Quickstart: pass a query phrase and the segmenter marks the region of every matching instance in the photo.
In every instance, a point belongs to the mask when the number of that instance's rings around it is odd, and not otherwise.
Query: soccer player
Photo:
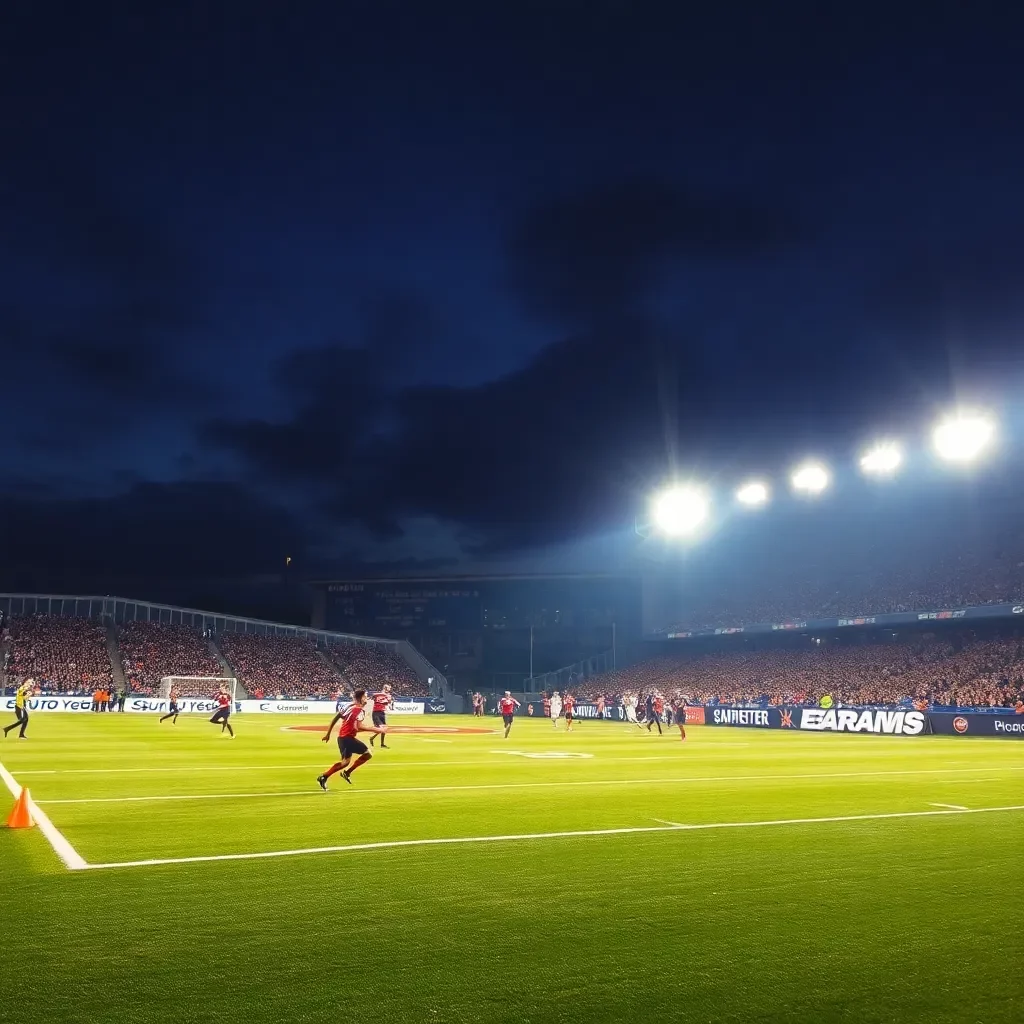
[[[551,714],[551,699],[545,690],[542,695],[542,713],[545,718],[550,718]]]
[[[629,694],[625,696],[625,710],[627,722],[635,725],[639,728],[642,728],[638,720],[636,711],[637,705],[637,698],[635,694]]]
[[[172,717],[172,725],[176,725],[177,718],[180,712],[180,708],[178,703],[179,697],[179,691],[176,685],[172,685],[169,694],[169,712],[161,717],[158,722],[160,722]]]
[[[5,738],[10,731],[20,728],[19,739],[26,739],[26,731],[29,720],[29,700],[38,690],[34,680],[30,678],[15,690],[15,713],[16,719],[14,723],[4,727],[3,731]]]
[[[681,736],[681,742],[686,740],[685,724],[686,718],[686,710],[687,701],[684,696],[680,696],[673,702],[674,717],[675,723],[679,728]]]
[[[514,719],[515,711],[521,706],[520,702],[511,696],[511,692],[506,690],[503,697],[498,700],[498,707],[502,715],[505,728],[504,738],[508,738]]]
[[[549,712],[553,727],[557,729],[558,720],[562,712],[562,699],[558,691],[554,691],[550,700],[550,710]]]
[[[220,723],[222,736],[226,728],[232,739],[236,736],[229,721],[231,710],[231,694],[225,685],[221,685],[218,692],[213,698],[219,706],[209,721],[213,724]]]
[[[647,731],[650,732],[653,725],[657,725],[659,731],[659,735],[663,735],[662,728],[662,714],[664,710],[664,700],[660,693],[655,692],[648,695],[647,702]]]
[[[597,698],[596,704],[597,712],[597,717],[599,720],[603,720],[605,716],[605,712],[606,704],[605,697],[602,695]]]
[[[563,711],[567,725],[567,732],[573,731],[574,712],[575,698],[568,692],[563,699]]]
[[[394,701],[390,684],[385,684],[381,690],[373,695],[372,723],[376,727],[386,726],[386,711],[394,708]],[[384,733],[381,733],[381,749],[385,749]],[[370,745],[373,746],[376,738],[376,734],[370,737]]]
[[[370,750],[358,737],[358,733],[367,732],[384,735],[387,726],[375,726],[367,727],[362,724],[365,716],[366,694],[364,690],[356,690],[353,696],[353,701],[346,711],[336,714],[321,742],[329,742],[335,724],[341,721],[338,739],[339,751],[342,759],[334,764],[324,773],[317,777],[317,782],[326,792],[328,778],[339,771],[347,783],[351,784],[350,774],[372,757]],[[356,759],[354,764],[349,765],[354,755]]]

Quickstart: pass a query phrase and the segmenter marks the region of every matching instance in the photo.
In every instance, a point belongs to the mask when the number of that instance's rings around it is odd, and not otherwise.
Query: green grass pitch
[[[314,778],[337,754],[316,732],[288,729],[310,719],[236,715],[233,742],[199,716],[157,725],[156,716],[36,714],[28,742],[0,741],[0,759],[90,868],[68,871],[39,829],[0,832],[0,1016],[6,1024],[53,1022],[377,1021],[456,1022],[698,1021],[1005,1022],[1024,1020],[1024,744],[1007,740],[843,736],[693,727],[685,744],[673,729],[660,738],[619,723],[582,722],[570,736],[538,720],[518,720],[507,742],[493,717],[482,722],[488,733],[400,733],[346,784],[336,776],[323,794]],[[446,717],[395,722],[401,726],[474,728],[480,720]]]

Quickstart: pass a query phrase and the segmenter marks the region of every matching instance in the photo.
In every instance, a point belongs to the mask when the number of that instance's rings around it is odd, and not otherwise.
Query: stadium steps
[[[128,687],[123,668],[122,658],[118,642],[116,625],[111,621],[105,621],[105,627],[107,652],[111,663],[112,679],[115,693],[128,693]]]
[[[331,670],[334,675],[338,677],[338,683],[340,687],[346,685],[346,681],[342,676],[340,670],[340,666],[336,663],[334,659],[326,654],[318,646],[316,653],[319,659]]]
[[[216,658],[224,676],[236,678],[236,699],[248,699],[249,695],[240,678],[238,673],[230,663],[219,646],[214,636],[209,636],[208,641],[208,647],[211,654]]]

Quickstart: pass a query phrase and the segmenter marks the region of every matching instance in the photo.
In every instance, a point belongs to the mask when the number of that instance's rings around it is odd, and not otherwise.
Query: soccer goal
[[[177,688],[180,695],[185,698],[209,698],[219,690],[220,686],[226,685],[230,692],[232,700],[236,699],[237,680],[233,677],[181,676],[166,676],[161,678],[159,695],[163,699],[168,699],[172,686]]]

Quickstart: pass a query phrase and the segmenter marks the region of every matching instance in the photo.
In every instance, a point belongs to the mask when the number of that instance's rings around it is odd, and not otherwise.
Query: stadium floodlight
[[[995,438],[995,423],[993,418],[982,413],[960,411],[944,418],[934,428],[932,439],[936,453],[946,462],[969,463],[979,457]]]
[[[860,460],[861,471],[868,475],[884,477],[894,475],[901,465],[903,460],[903,454],[901,448],[897,443],[890,441],[883,441],[876,444],[863,455]]]
[[[811,495],[818,495],[828,487],[830,480],[829,472],[822,464],[815,462],[806,462],[797,467],[792,474],[791,483],[794,490]]]
[[[766,504],[769,499],[770,493],[767,484],[758,480],[751,480],[740,486],[736,493],[737,500],[742,504],[749,507],[757,507]]]
[[[710,505],[706,492],[701,488],[690,485],[672,486],[655,497],[652,508],[652,518],[659,531],[667,536],[678,537],[693,533],[708,517]]]

